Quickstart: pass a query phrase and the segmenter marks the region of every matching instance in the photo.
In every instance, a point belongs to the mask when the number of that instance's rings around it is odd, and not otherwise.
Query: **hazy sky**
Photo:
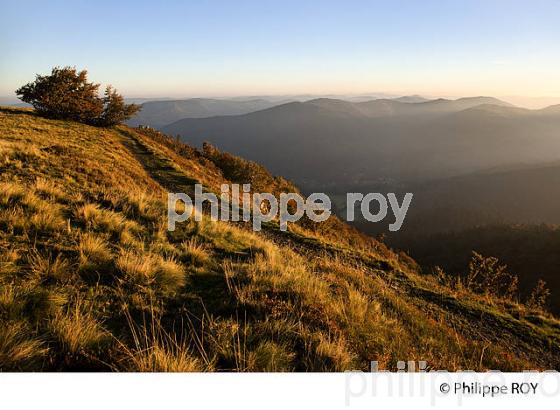
[[[320,93],[355,93],[384,92],[400,94],[560,97],[560,0],[370,1],[266,1],[204,1],[14,1],[0,0],[0,96],[9,95],[20,85],[33,79],[35,73],[46,73],[54,65],[71,65],[89,70],[91,80],[112,84],[127,96],[185,96]]]

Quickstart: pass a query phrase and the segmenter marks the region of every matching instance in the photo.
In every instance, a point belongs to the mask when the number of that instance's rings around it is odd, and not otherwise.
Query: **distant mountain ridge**
[[[345,106],[346,114],[360,114],[373,117],[388,115],[414,114],[417,109],[420,113],[430,111],[430,105],[421,106],[417,104],[432,102],[437,105],[445,101],[457,101],[449,104],[458,104],[462,100],[431,100],[418,95],[413,95],[398,97],[391,97],[380,94],[379,95],[347,97],[302,95],[298,96],[288,96],[240,97],[225,99],[207,98],[172,99],[168,98],[156,99],[138,98],[129,100],[135,103],[142,104],[142,111],[127,123],[132,126],[145,125],[160,129],[182,119],[191,118],[203,118],[230,115],[242,115],[285,104],[298,102],[304,104],[317,105],[327,109],[333,109],[328,105],[335,105],[335,112]],[[508,104],[502,101],[494,99],[488,99],[477,102],[481,103]],[[468,102],[464,107],[473,106]]]
[[[391,99],[383,98],[360,102],[352,102],[340,99],[324,98],[318,98],[299,103],[301,104],[317,106],[337,114],[341,114],[371,117],[378,117],[402,115],[417,115],[440,114],[455,112],[475,107],[481,105],[494,105],[504,107],[515,107],[508,103],[492,97],[472,97],[462,98],[455,100],[442,99],[430,100],[423,99],[419,100],[414,100],[414,96]]]
[[[413,103],[416,103],[429,101],[430,100],[419,95],[407,95],[409,96],[405,96],[394,98],[392,99],[399,102]]]
[[[275,173],[287,176],[305,187],[345,186],[384,180],[403,180],[447,177],[489,168],[522,163],[535,163],[560,159],[560,109],[553,107],[541,110],[526,110],[491,97],[472,97],[453,100],[440,99],[417,103],[410,103],[384,99],[354,103],[342,100],[323,98],[302,102],[291,102],[247,114],[197,119],[182,119],[162,129],[169,134],[181,136],[184,141],[197,145],[207,141],[227,151],[262,162]]]
[[[258,99],[243,101],[200,98],[190,98],[192,99],[181,100],[149,101],[142,104],[142,110],[127,123],[131,126],[148,125],[156,128],[160,128],[174,122],[184,118],[201,118],[222,115],[238,115],[260,110],[274,106],[276,103],[266,100]]]

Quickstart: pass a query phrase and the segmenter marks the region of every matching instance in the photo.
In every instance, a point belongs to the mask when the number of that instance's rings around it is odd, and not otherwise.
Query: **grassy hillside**
[[[508,370],[560,368],[560,322],[549,315],[508,300],[472,293],[459,283],[441,277],[419,276],[414,261],[390,251],[383,244],[366,238],[334,219],[322,227],[302,224],[282,234],[273,222],[257,235],[242,224],[208,221],[183,223],[174,233],[166,231],[166,191],[190,192],[197,181],[212,191],[230,178],[242,180],[257,171],[259,181],[278,190],[290,188],[289,182],[267,175],[261,168],[245,164],[245,174],[232,172],[217,155],[209,156],[155,132],[121,126],[107,130],[70,122],[42,119],[30,111],[0,108],[0,370],[219,371],[329,371],[367,368],[376,359],[382,368],[395,369],[398,360],[426,360],[431,369],[493,369]]]

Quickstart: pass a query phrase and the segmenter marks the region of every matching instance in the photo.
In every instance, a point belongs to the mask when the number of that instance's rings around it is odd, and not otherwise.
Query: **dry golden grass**
[[[560,323],[550,316],[539,316],[540,325],[523,319],[533,314],[526,308],[507,305],[495,298],[485,299],[465,289],[430,276],[420,276],[382,244],[314,233],[300,226],[287,235],[249,232],[244,226],[207,220],[187,222],[171,233],[166,230],[166,187],[180,181],[187,190],[195,179],[211,189],[228,182],[217,170],[201,160],[188,158],[124,126],[113,129],[100,129],[70,122],[43,119],[24,111],[0,109],[0,368],[18,370],[71,370],[90,369],[136,371],[319,371],[368,370],[371,360],[377,360],[382,367],[394,369],[398,360],[427,360],[432,368],[516,370],[560,366],[554,351],[528,345],[524,340],[538,340],[541,346],[559,346]],[[520,318],[514,318],[508,309],[515,309]],[[491,318],[472,322],[471,317]]]
[[[91,230],[112,233],[120,233],[124,228],[126,219],[121,215],[109,210],[101,209],[99,205],[90,203],[81,206],[77,208],[74,215],[76,219],[84,224],[86,228]]]
[[[342,336],[334,337],[327,336],[321,333],[317,333],[317,338],[318,340],[316,349],[319,357],[323,357],[325,362],[333,363],[332,371],[341,371],[352,370],[356,359],[349,348],[346,341]]]
[[[72,355],[77,355],[85,353],[94,352],[110,342],[109,334],[102,328],[100,324],[94,316],[91,310],[87,311],[82,311],[82,305],[78,302],[72,310],[66,313],[60,313],[53,318],[49,324],[50,330],[64,353]]]
[[[0,185],[0,206],[5,207],[19,203],[24,197],[26,193],[25,189],[21,185],[7,182],[2,182]]]
[[[152,314],[149,324],[145,319],[141,325],[136,323],[128,313],[127,318],[133,342],[132,347],[120,343],[124,358],[120,362],[117,370],[140,372],[197,372],[205,369],[200,360],[191,353],[191,347],[184,338],[180,338],[174,333],[167,332],[162,325],[160,319]]]
[[[64,201],[68,198],[59,185],[56,184],[52,181],[45,178],[40,177],[35,181],[34,190],[35,192],[51,200],[51,201],[60,202]]]
[[[2,217],[3,224],[9,229],[15,230],[17,232],[27,232],[33,234],[50,234],[65,229],[67,222],[62,213],[62,207],[55,203],[44,200],[37,196],[35,191],[31,190],[25,190],[21,183],[7,182],[2,182],[0,188],[0,213]]]
[[[23,323],[19,322],[9,322],[0,327],[0,369],[7,371],[30,370],[40,363],[48,351],[44,343],[39,340],[27,337],[30,329]]]
[[[5,249],[0,250],[0,274],[4,277],[9,275],[18,271],[17,263],[20,258],[20,252],[16,249],[6,247]]]
[[[80,264],[85,265],[90,264],[102,267],[112,259],[112,254],[107,243],[106,238],[97,235],[90,232],[85,232],[80,235],[78,248],[80,255]]]
[[[63,283],[68,282],[74,278],[75,273],[74,268],[70,265],[69,261],[59,254],[54,257],[48,254],[42,254],[34,250],[28,257],[28,262],[30,269],[31,280],[38,283],[50,281],[55,281]]]
[[[247,370],[250,371],[275,372],[282,372],[292,371],[294,368],[294,361],[296,354],[287,347],[270,340],[264,340],[257,345],[254,351],[248,353],[247,364]]]
[[[159,255],[147,253],[140,254],[127,250],[123,250],[116,260],[116,266],[124,276],[125,283],[133,285],[143,289],[151,287],[157,288],[164,294],[173,293],[180,289],[186,283],[186,273],[182,265],[181,265],[173,259],[163,257]]]
[[[116,266],[124,276],[126,281],[141,286],[147,286],[154,282],[157,268],[157,258],[153,255],[137,254],[132,251],[124,251],[117,257]]]
[[[180,248],[181,254],[181,258],[186,261],[190,262],[196,266],[200,266],[204,265],[210,261],[211,255],[208,251],[206,246],[202,244],[195,238],[191,238],[190,240],[182,242]]]

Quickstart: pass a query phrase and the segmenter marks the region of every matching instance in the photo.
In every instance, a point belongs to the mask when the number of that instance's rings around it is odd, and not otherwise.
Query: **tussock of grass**
[[[192,354],[192,350],[189,343],[183,338],[178,337],[175,333],[166,332],[159,319],[153,317],[149,324],[145,322],[141,325],[137,325],[128,315],[128,321],[133,341],[133,347],[121,344],[121,347],[124,354],[124,358],[119,365],[119,370],[141,372],[195,372],[204,370],[204,367],[199,359]]]
[[[136,233],[128,229],[123,229],[120,233],[118,237],[118,242],[120,243],[121,247],[138,251],[139,252],[146,252],[147,248],[146,244],[142,237]]]
[[[14,207],[6,209],[0,209],[0,228],[1,230],[13,235],[20,235],[25,232],[26,222],[23,210],[21,207]]]
[[[57,183],[56,185],[53,181],[40,177],[35,181],[34,189],[36,193],[47,198],[52,201],[62,202],[66,200],[67,196]]]
[[[80,235],[78,248],[79,252],[79,257],[80,269],[88,271],[105,268],[112,259],[112,254],[107,244],[106,239],[93,233],[87,232]]]
[[[98,231],[113,233],[119,233],[124,229],[125,219],[122,215],[108,210],[102,209],[96,204],[89,203],[79,207],[75,211],[75,216],[77,220],[85,225],[87,229]]]
[[[54,205],[45,203],[41,203],[36,206],[34,214],[28,219],[26,218],[25,224],[26,228],[29,232],[34,232],[42,234],[51,234],[58,231],[61,231],[67,228],[67,221],[63,216],[60,208]]]
[[[75,275],[75,271],[71,266],[69,261],[59,254],[54,257],[51,255],[46,255],[35,251],[28,257],[28,261],[30,268],[30,272],[32,276],[32,280],[37,282],[54,281],[62,283],[65,283],[73,279]]]
[[[43,157],[43,153],[34,145],[19,141],[3,141],[0,145],[0,163],[5,168],[15,170],[19,170],[29,163],[36,163]]]
[[[12,320],[19,319],[24,308],[24,303],[23,296],[19,290],[11,283],[9,283],[0,285],[0,318],[7,321]]]
[[[264,340],[258,344],[255,350],[249,353],[248,364],[248,371],[278,372],[283,372],[292,371],[294,368],[295,353],[288,348],[270,340]]]
[[[296,327],[289,321],[267,320],[262,323],[249,323],[246,318],[242,319],[236,318],[220,320],[209,318],[204,328],[205,356],[212,363],[216,363],[228,370],[237,371],[275,372],[292,371],[297,367],[297,355],[294,351],[294,337],[297,333]]]
[[[11,249],[7,248],[0,251],[0,275],[3,275],[5,277],[14,273],[18,271],[17,263],[20,258],[20,255],[17,249]]]
[[[136,284],[140,286],[150,286],[153,282],[155,277],[155,273],[157,269],[157,259],[152,255],[139,255],[132,251],[124,251],[117,257],[116,266],[124,276],[127,283]]]
[[[169,242],[168,235],[167,226],[165,221],[161,221],[158,223],[154,224],[154,228],[148,250],[169,257],[175,257],[180,256],[180,251],[173,245]]]
[[[44,200],[35,195],[34,191],[27,191],[17,184],[8,183],[1,187],[5,191],[0,191],[0,215],[1,219],[0,226],[5,230],[17,233],[21,233],[26,232],[32,234],[38,234],[42,235],[51,234],[66,229],[67,223],[63,215],[61,207],[57,204],[50,202]]]
[[[355,358],[347,344],[346,340],[342,337],[331,337],[327,336],[322,333],[318,333],[317,338],[317,344],[316,349],[317,355],[321,358],[320,362],[325,364],[325,370],[331,368],[335,371],[344,371],[353,369],[353,365],[355,361]]]
[[[8,182],[2,182],[0,185],[0,206],[5,207],[14,205],[20,202],[26,196],[26,192],[22,185]]]
[[[213,247],[223,252],[235,255],[238,254],[252,254],[262,252],[263,242],[256,234],[233,227],[226,223],[218,221],[213,221],[208,218],[205,218],[196,224],[194,233],[204,239],[204,241],[211,243]]]
[[[158,263],[158,267],[155,278],[157,284],[162,289],[163,293],[171,293],[175,292],[183,286],[185,285],[186,279],[186,274],[183,266],[178,263],[173,259],[161,258]]]
[[[195,238],[191,238],[190,240],[182,242],[180,247],[181,253],[181,259],[189,262],[196,266],[202,266],[210,261],[211,255],[208,251],[206,246],[202,244]]]
[[[259,296],[270,291],[289,301],[301,305],[320,305],[326,301],[329,293],[328,284],[320,280],[307,266],[301,257],[291,252],[279,249],[269,250],[264,254],[257,254],[253,262],[248,265],[244,275],[251,279],[251,284],[239,293],[240,299],[250,302],[255,296],[258,300]]]
[[[0,324],[0,370],[5,371],[11,371],[32,370],[37,369],[40,363],[44,358],[48,350],[44,343],[39,340],[26,337],[29,333],[29,329],[23,322],[5,322]]]
[[[65,353],[74,356],[86,353],[97,351],[107,345],[110,341],[109,334],[102,328],[100,324],[94,317],[91,311],[83,312],[81,304],[77,304],[68,314],[60,313],[53,318],[49,324],[52,335]]]
[[[199,360],[189,354],[187,349],[170,336],[168,341],[154,340],[150,340],[150,346],[129,354],[130,357],[125,366],[126,371],[137,372],[196,372],[201,371]]]
[[[118,189],[117,190],[104,187],[100,193],[100,199],[105,202],[109,203],[112,209],[116,211],[121,212],[131,219],[143,219],[151,221],[156,221],[164,215],[165,209],[160,202],[156,200],[144,191],[134,190],[125,191]]]
[[[59,313],[62,306],[68,302],[68,298],[66,294],[62,292],[58,292],[40,287],[34,287],[29,289],[25,289],[16,294],[18,298],[13,306],[13,311],[23,315],[30,320],[37,323],[40,322],[46,318],[49,318]]]
[[[116,265],[123,275],[125,284],[135,286],[141,289],[152,288],[159,290],[164,294],[168,294],[173,293],[180,289],[186,283],[186,274],[184,268],[173,259],[165,258],[155,254],[138,254],[132,251],[124,250],[118,257],[116,261]]]

